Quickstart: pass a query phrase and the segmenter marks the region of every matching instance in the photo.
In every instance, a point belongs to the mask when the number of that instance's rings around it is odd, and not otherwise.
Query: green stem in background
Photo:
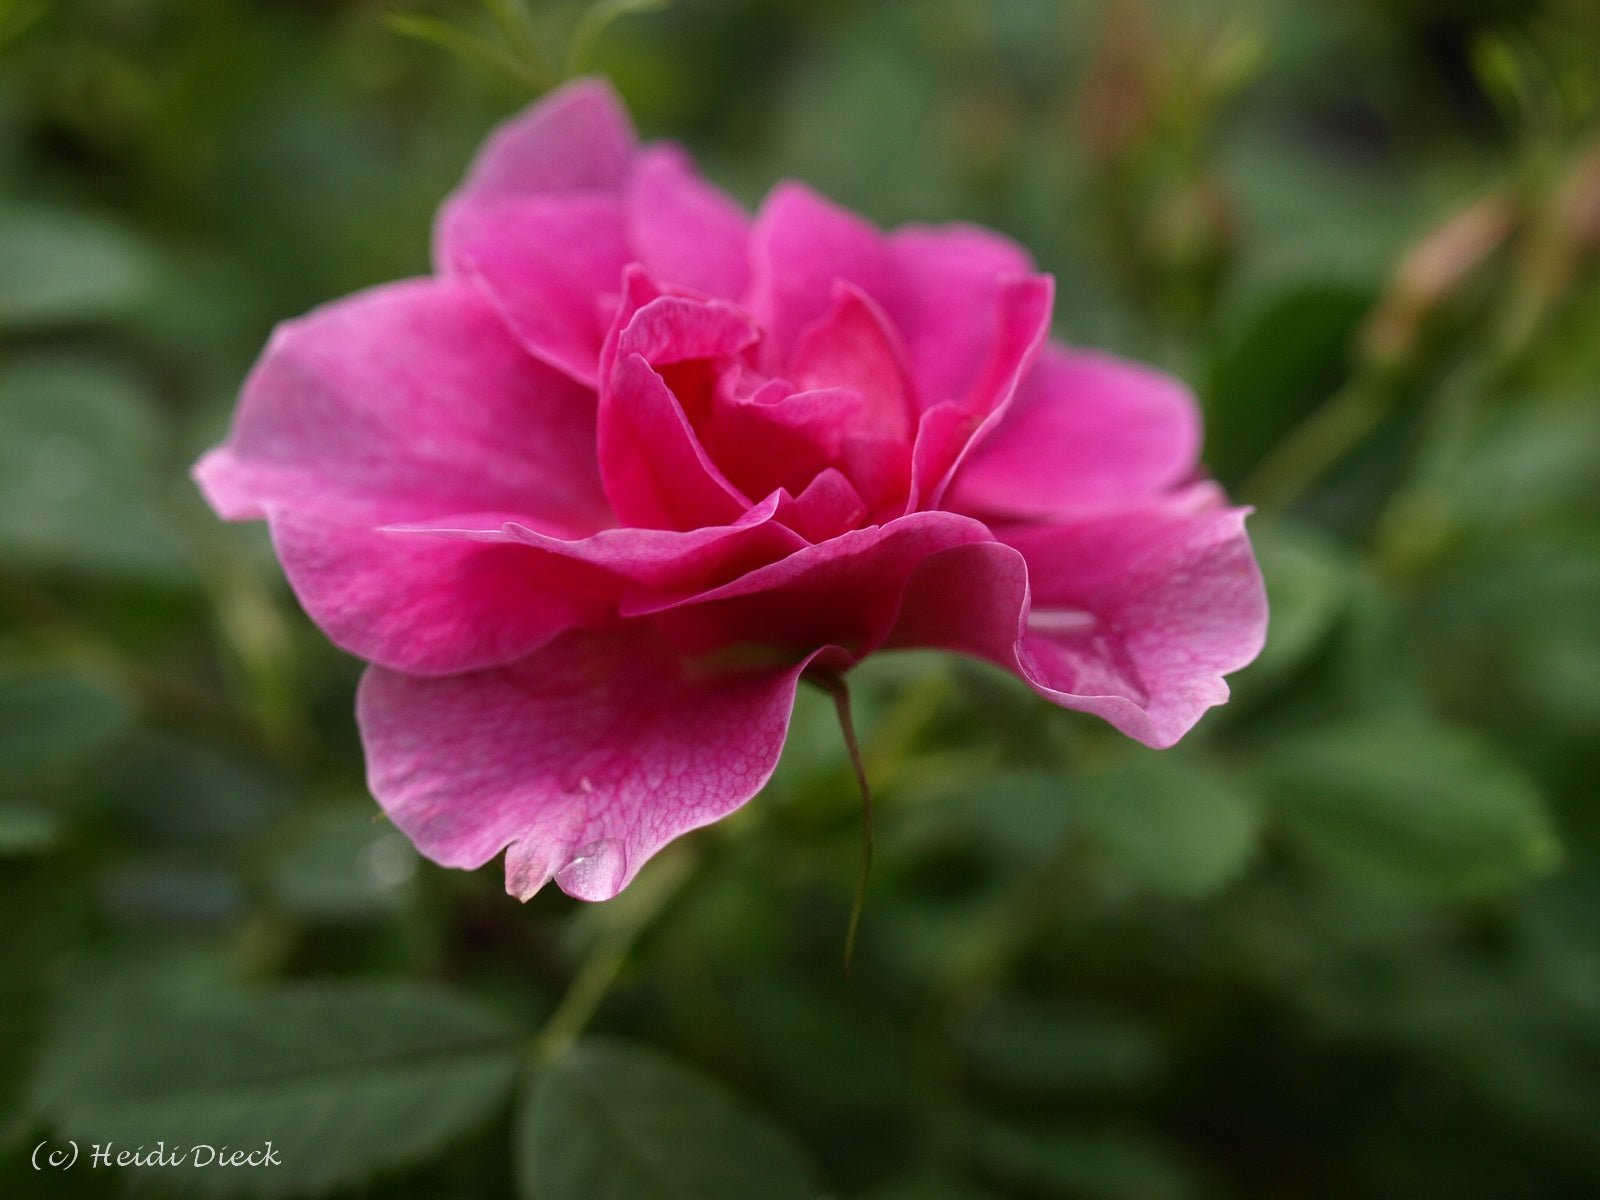
[[[584,1031],[613,987],[637,941],[664,911],[693,872],[698,857],[691,848],[682,843],[657,856],[624,892],[594,912],[603,925],[597,940],[579,966],[562,999],[533,1040],[531,1053],[539,1062],[555,1058]]]
[[[1394,403],[1397,392],[1393,379],[1388,374],[1370,370],[1359,374],[1318,408],[1271,451],[1243,483],[1240,490],[1241,499],[1267,509],[1287,508],[1327,471],[1371,434],[1382,422]]]
[[[873,806],[871,792],[854,724],[848,687],[842,678],[835,674],[826,674],[813,677],[814,681],[832,697],[862,801],[862,838],[859,865],[846,937],[843,959],[844,975],[850,977],[870,873],[873,847]]]
[[[603,32],[619,18],[630,14],[661,10],[667,7],[671,0],[598,0],[587,9],[573,33],[569,43],[566,66],[567,77],[580,75],[588,69],[594,47]]]

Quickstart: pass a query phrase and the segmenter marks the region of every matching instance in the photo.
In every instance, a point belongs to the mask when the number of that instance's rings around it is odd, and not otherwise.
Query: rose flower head
[[[281,325],[248,378],[229,436],[195,468],[207,500],[226,520],[265,519],[298,601],[336,644],[369,663],[356,700],[371,789],[396,826],[436,863],[474,869],[504,850],[508,891],[525,900],[550,879],[579,899],[609,899],[666,843],[743,805],[775,770],[802,675],[838,675],[880,649],[933,646],[999,663],[1053,703],[1095,714],[1148,746],[1170,746],[1228,692],[1222,677],[1259,653],[1267,614],[1262,583],[1238,510],[1196,472],[1200,422],[1188,390],[1154,369],[1050,341],[1052,283],[1012,241],[971,225],[911,226],[886,233],[795,182],[777,185],[753,216],[701,179],[678,146],[641,143],[608,85],[581,79],[495,130],[437,219],[433,276],[375,287]]]

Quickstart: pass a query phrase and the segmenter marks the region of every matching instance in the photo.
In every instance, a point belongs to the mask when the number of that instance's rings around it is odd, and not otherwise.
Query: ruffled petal
[[[623,616],[651,615],[660,629],[685,653],[700,654],[737,646],[768,646],[800,653],[835,644],[859,659],[880,646],[888,636],[901,605],[907,580],[921,561],[951,546],[994,539],[983,524],[948,512],[916,513],[884,525],[849,531],[831,540],[803,547],[787,557],[711,591],[691,595],[655,597],[623,605]]]
[[[319,514],[287,509],[270,513],[272,538],[289,581],[304,609],[335,645],[358,657],[397,670],[424,675],[471,671],[515,661],[566,631],[609,619],[623,588],[614,576],[578,554],[554,554],[509,540],[498,543],[424,536],[412,532],[348,524]]]
[[[1123,504],[1162,492],[1190,478],[1196,470],[1200,435],[1199,413],[1191,393],[1179,381],[1159,371],[1105,354],[1048,346],[1022,384],[1008,413],[964,463],[946,499],[946,507],[990,517],[1045,518],[1095,506]]]
[[[766,667],[713,669],[686,663],[641,625],[565,637],[512,666],[476,674],[424,680],[372,667],[363,679],[357,703],[371,789],[397,827],[428,857],[446,866],[476,868],[506,848],[507,890],[525,901],[552,877],[564,892],[583,900],[608,900],[625,887],[646,860],[672,840],[741,806],[765,784],[779,759],[805,658]]]
[[[710,296],[736,300],[742,298],[748,284],[749,218],[727,195],[698,177],[690,160],[677,146],[652,146],[639,154],[626,188],[626,230],[635,256],[658,280]]]
[[[1262,646],[1267,613],[1264,587],[1243,526],[1246,509],[1197,509],[1183,497],[1173,503],[1085,517],[1072,523],[1000,531],[1005,544],[960,547],[926,559],[909,581],[890,645],[943,648],[982,657],[1011,669],[1054,703],[1101,716],[1124,733],[1155,748],[1172,745],[1229,692],[1223,676],[1252,662]]]
[[[595,403],[591,394],[525,354],[484,300],[460,282],[425,280],[392,284],[359,294],[280,326],[248,381],[228,440],[196,465],[196,479],[217,513],[228,519],[259,519],[269,507],[315,513],[346,524],[382,524],[453,511],[512,510],[549,531],[579,536],[611,522],[595,464]]]

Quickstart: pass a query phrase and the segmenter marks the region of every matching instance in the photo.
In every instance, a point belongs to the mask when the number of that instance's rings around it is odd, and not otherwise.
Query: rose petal
[[[617,192],[623,185],[634,153],[635,135],[630,117],[611,86],[601,78],[583,78],[559,87],[492,131],[470,167],[459,195],[482,199],[578,191]]]
[[[945,500],[949,508],[980,514],[1046,518],[1090,506],[1123,503],[1163,491],[1185,480],[1195,472],[1200,436],[1198,409],[1189,391],[1170,375],[1105,354],[1048,346],[1021,386],[1009,412],[963,464]]]
[[[1007,545],[964,547],[927,559],[910,580],[890,644],[946,648],[986,658],[1018,673],[1042,695],[1066,707],[1097,714],[1131,737],[1157,748],[1171,745],[1193,726],[1206,709],[1228,698],[1223,676],[1248,664],[1262,647],[1267,612],[1263,584],[1243,528],[1246,509],[1197,510],[1182,497],[1173,503],[1092,515],[1065,524],[1000,531]]]
[[[859,393],[864,402],[851,417],[850,429],[857,435],[908,440],[913,427],[914,398],[901,353],[881,311],[861,289],[843,279],[834,283],[830,308],[800,332],[786,373],[801,390],[844,388]]]
[[[810,658],[762,668],[711,670],[687,664],[640,625],[601,632],[569,635],[513,666],[476,674],[422,680],[373,667],[363,679],[357,707],[371,789],[397,827],[427,856],[446,866],[474,868],[506,849],[507,890],[525,901],[552,877],[566,893],[585,900],[607,900],[626,886],[643,863],[667,843],[738,808],[766,783],[781,753],[798,681]]]
[[[891,312],[901,295],[901,277],[882,234],[871,224],[798,183],[784,181],[771,191],[757,214],[750,238],[751,271],[749,307],[768,337],[763,344],[763,366],[771,374],[783,373],[801,330],[828,311],[838,279],[851,283]]]
[[[676,397],[659,374],[638,354],[619,359],[601,399],[598,434],[601,475],[607,495],[623,524],[666,529],[687,529],[731,523],[750,506],[750,501],[729,483],[708,457]]]
[[[919,423],[913,455],[910,506],[938,508],[950,479],[974,443],[1003,419],[1012,399],[1048,337],[1054,282],[1045,275],[1008,281],[999,288],[994,325],[987,356],[964,397],[924,409]]]
[[[860,496],[844,475],[836,469],[828,468],[818,473],[799,495],[791,498],[787,492],[779,493],[781,500],[777,508],[777,517],[786,526],[810,542],[817,543],[836,537],[853,528],[866,516],[867,508]]]
[[[453,511],[508,508],[550,532],[582,535],[610,522],[595,464],[595,402],[587,392],[525,354],[484,301],[463,283],[426,280],[393,284],[358,294],[280,326],[247,383],[228,440],[197,464],[195,477],[214,508],[227,519],[261,518],[268,506],[323,515],[350,524],[379,524]]]
[[[624,235],[622,202],[610,196],[570,193],[523,198],[453,201],[441,212],[435,248],[441,273],[463,275],[480,287],[530,353],[588,387],[597,384],[599,352],[611,316],[598,305],[599,298],[617,293],[629,254]]]
[[[636,256],[657,279],[714,297],[737,299],[744,297],[749,275],[748,255],[749,221],[743,210],[722,192],[699,178],[687,156],[678,147],[666,145],[647,148],[639,155],[628,181],[626,195],[626,222],[629,241]]]
[[[967,396],[989,351],[993,332],[987,320],[974,317],[995,311],[1001,284],[1036,271],[1030,255],[1009,239],[974,226],[953,224],[941,226],[906,226],[888,236],[890,252],[907,282],[898,307],[888,315],[904,343],[922,408]]]
[[[657,625],[684,653],[700,654],[740,645],[781,647],[801,654],[829,644],[841,647],[859,659],[878,647],[889,634],[900,605],[906,581],[921,560],[950,546],[993,539],[986,526],[949,512],[916,513],[885,525],[852,530],[830,540],[802,548],[787,557],[714,590],[698,594],[633,601],[622,606],[623,616],[653,615]]]
[[[499,544],[427,536],[343,523],[320,514],[286,509],[269,514],[274,543],[288,579],[306,612],[337,646],[368,661],[415,674],[440,674],[476,670],[515,661],[569,629],[605,621],[614,612],[622,587],[616,579],[577,555],[555,555],[507,540]]]

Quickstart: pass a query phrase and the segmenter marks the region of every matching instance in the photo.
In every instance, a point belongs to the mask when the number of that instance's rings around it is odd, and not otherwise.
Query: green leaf
[[[182,568],[182,552],[161,515],[158,497],[161,478],[159,417],[144,390],[125,373],[97,364],[64,358],[36,357],[0,366],[0,425],[7,433],[0,441],[0,539],[11,561],[19,566],[165,578]]]
[[[54,209],[0,209],[0,331],[49,327],[122,315],[132,311],[147,294],[153,283],[153,260],[148,250],[135,236],[116,226],[95,218]]]
[[[60,1136],[103,1144],[261,1147],[270,1140],[282,1166],[230,1170],[152,1169],[182,1171],[184,1194],[294,1196],[356,1185],[380,1171],[423,1159],[487,1120],[510,1091],[519,1061],[519,1036],[498,1017],[446,992],[411,984],[347,984],[291,987],[259,995],[205,999],[118,994],[81,1000],[70,1008],[47,1047],[34,1092],[36,1110],[51,1120]]]
[[[1160,1070],[1163,1056],[1151,1030],[1120,1013],[1054,1000],[1047,1003],[1019,996],[997,996],[982,1008],[961,1036],[967,1058],[975,1073],[983,1079],[1024,1093],[1066,1093],[1103,1090],[1128,1091],[1150,1082]]]
[[[1557,840],[1536,787],[1491,745],[1471,734],[1419,717],[1399,714],[1386,720],[1360,719],[1277,745],[1260,766],[1287,837],[1309,857],[1350,882],[1420,898],[1454,899],[1496,892],[1554,868],[1560,856]]]
[[[60,839],[63,821],[59,813],[33,805],[4,802],[0,802],[0,858],[23,857],[44,853],[52,849]]]
[[[1063,1195],[1089,1200],[1185,1200],[1199,1192],[1189,1166],[1161,1141],[1139,1131],[1116,1128],[1060,1128],[1036,1122],[1017,1126],[987,1123],[975,1137],[977,1155],[991,1174],[1028,1194]]]
[[[818,1191],[803,1153],[785,1136],[751,1114],[717,1085],[650,1051],[620,1042],[591,1040],[574,1045],[536,1074],[518,1121],[518,1166],[520,1193],[531,1200],[812,1200]]]
[[[32,789],[68,782],[91,760],[125,733],[132,725],[133,711],[124,695],[90,674],[66,667],[16,667],[0,670],[0,782],[12,789]]]
[[[1068,795],[1077,791],[1077,815],[1086,840],[1118,877],[1140,889],[1191,899],[1219,890],[1238,876],[1256,848],[1260,822],[1257,805],[1229,775],[1200,758],[1167,752],[1130,751],[1124,760],[1109,770],[1084,776],[1063,788]]]
[[[1252,522],[1250,536],[1260,562],[1268,594],[1270,615],[1266,644],[1256,661],[1230,680],[1235,704],[1249,700],[1291,677],[1328,638],[1348,600],[1353,566],[1346,555],[1320,531],[1299,523],[1281,520]]]

